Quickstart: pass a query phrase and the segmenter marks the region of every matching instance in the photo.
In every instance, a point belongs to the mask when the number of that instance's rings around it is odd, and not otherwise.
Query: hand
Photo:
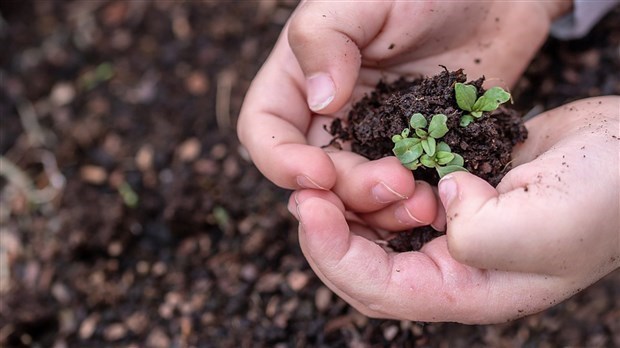
[[[496,189],[471,174],[454,172],[439,183],[440,196],[447,208],[447,235],[429,242],[419,252],[389,253],[371,240],[380,237],[375,230],[356,221],[346,222],[343,202],[334,193],[314,190],[298,190],[289,203],[289,209],[300,221],[299,236],[303,252],[317,275],[336,293],[364,314],[374,317],[423,321],[453,321],[465,323],[494,323],[518,318],[547,308],[574,294],[620,266],[620,185],[618,149],[620,142],[620,97],[600,97],[580,101],[549,111],[528,122],[529,140],[514,153],[515,165]]]
[[[438,224],[438,204],[429,185],[415,183],[410,173],[394,157],[371,161],[347,151],[324,151],[319,147],[329,143],[332,137],[322,128],[336,117],[343,117],[351,103],[374,88],[380,79],[391,79],[405,75],[434,75],[441,70],[440,64],[454,70],[464,67],[472,79],[486,74],[492,84],[512,85],[546,37],[551,18],[561,13],[561,2],[384,2],[368,3],[306,2],[301,4],[286,26],[271,55],[254,80],[244,102],[238,125],[239,136],[259,170],[269,179],[279,186],[290,189],[308,188],[333,190],[350,211],[363,214],[362,218],[376,227],[392,230],[402,230],[431,223]]]

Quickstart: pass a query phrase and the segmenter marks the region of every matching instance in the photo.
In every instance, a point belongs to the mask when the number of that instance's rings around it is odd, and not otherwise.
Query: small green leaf
[[[413,161],[417,159],[422,155],[423,151],[422,145],[420,143],[420,139],[414,138],[406,138],[395,144],[393,152],[399,160],[403,163],[408,163]]]
[[[420,161],[425,167],[432,168],[436,166],[436,163],[434,159],[426,154],[425,154],[420,157]]]
[[[425,128],[427,125],[427,121],[425,117],[420,113],[416,113],[411,116],[410,121],[410,126],[414,129],[418,129]]]
[[[456,165],[448,165],[441,167],[443,166],[436,167],[437,172],[441,178],[450,173],[458,171],[467,171],[466,169],[460,166]]]
[[[418,128],[419,129],[415,129],[415,131],[416,135],[422,139],[426,139],[428,137],[428,133],[424,129]]]
[[[494,101],[499,104],[502,104],[510,100],[511,96],[510,94],[500,87],[492,87],[492,88],[486,91],[483,96]],[[487,111],[493,111],[491,110],[484,110]]]
[[[472,110],[471,115],[476,118],[480,118],[482,115],[482,111],[473,111]]]
[[[397,134],[395,135],[393,135],[391,139],[394,144],[395,142],[395,144],[402,140],[404,138],[401,135]]]
[[[447,152],[451,152],[451,150],[448,144],[444,142],[439,142],[437,145],[437,151]]]
[[[464,83],[455,83],[455,95],[458,106],[463,110],[468,111],[472,111],[473,106],[476,100],[477,94],[477,90],[475,86],[463,84]]]
[[[471,115],[465,115],[463,116],[462,116],[459,123],[461,127],[466,127],[471,123],[474,121],[474,117]]]
[[[401,133],[401,137],[403,138],[407,138],[408,137],[410,133],[410,129],[409,128],[405,128]]]
[[[510,94],[499,87],[493,87],[485,92],[484,95],[479,98],[478,99],[473,106],[473,110],[478,111],[493,111],[497,109],[500,104],[507,102],[510,98]]]
[[[437,114],[432,117],[429,125],[428,130],[429,135],[434,138],[437,139],[442,137],[448,132],[448,128],[446,124],[447,122],[447,116],[443,114]]]
[[[463,167],[464,165],[464,160],[462,156],[458,154],[454,153],[453,152],[454,156],[453,160],[448,163],[448,165],[454,165]]]
[[[449,152],[439,151],[438,151],[435,157],[436,157],[436,160],[439,165],[445,165],[449,163],[454,159],[455,155]]]
[[[421,141],[421,144],[425,153],[429,156],[433,157],[435,155],[436,149],[436,141],[434,138],[430,137],[426,139]]]
[[[415,170],[421,166],[421,165],[418,159],[414,161],[409,163],[405,163],[402,165],[411,170]]]
[[[127,182],[123,181],[118,187],[118,191],[123,200],[124,203],[130,208],[134,208],[138,205],[139,201],[139,198],[137,194]]]

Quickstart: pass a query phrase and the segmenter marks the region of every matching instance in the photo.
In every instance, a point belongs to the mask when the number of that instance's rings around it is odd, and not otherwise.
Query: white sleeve
[[[620,0],[574,0],[573,8],[573,12],[565,16],[560,18],[553,23],[551,29],[551,35],[559,39],[567,40],[580,38],[586,36],[595,24],[607,13],[615,6],[619,4]]]

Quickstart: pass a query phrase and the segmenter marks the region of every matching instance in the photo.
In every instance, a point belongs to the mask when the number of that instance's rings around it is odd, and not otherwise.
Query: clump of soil
[[[351,141],[352,151],[373,160],[393,155],[391,137],[406,128],[412,114],[421,113],[429,121],[434,114],[445,114],[448,119],[447,124],[449,131],[442,140],[449,145],[453,153],[457,153],[464,157],[466,170],[496,186],[511,167],[511,154],[513,146],[527,138],[527,131],[518,112],[503,105],[493,112],[487,112],[466,127],[460,127],[459,122],[464,113],[458,106],[455,99],[454,86],[457,82],[466,83],[467,77],[461,69],[451,72],[446,70],[433,77],[416,79],[409,81],[403,78],[391,83],[380,82],[375,90],[353,106],[345,123],[338,119],[332,123],[330,131],[334,136],[334,142],[343,141]],[[425,227],[422,233],[412,233],[402,234],[390,244],[396,251],[416,250],[439,233],[431,233]],[[435,170],[422,167],[414,171],[415,178],[436,185],[440,179]],[[477,95],[482,95],[485,91],[482,86],[485,77],[469,82],[477,88]],[[417,240],[406,241],[409,237]]]

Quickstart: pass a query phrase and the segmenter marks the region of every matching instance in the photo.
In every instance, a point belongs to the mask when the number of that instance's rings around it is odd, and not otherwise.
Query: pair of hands
[[[620,265],[618,146],[620,97],[606,97],[581,101],[544,113],[526,124],[530,133],[527,142],[515,149],[513,167],[496,189],[469,173],[454,173],[440,181],[438,190],[423,182],[416,182],[395,157],[371,161],[351,152],[320,149],[332,139],[322,128],[336,117],[345,117],[349,106],[374,88],[379,80],[414,74],[435,75],[443,64],[452,70],[463,67],[472,79],[482,75],[494,77],[486,81],[510,87],[517,80],[546,37],[551,20],[561,14],[571,3],[552,2],[401,2],[355,3],[304,2],[299,6],[249,90],[241,112],[238,129],[241,140],[264,175],[279,186],[295,190],[288,207],[300,222],[300,243],[305,256],[317,275],[336,293],[368,316],[423,321],[454,321],[470,323],[489,323],[515,318],[547,308],[594,282]],[[419,253],[388,253],[372,240],[388,238],[393,232],[429,224],[444,229],[447,220],[448,234],[425,245]]]

